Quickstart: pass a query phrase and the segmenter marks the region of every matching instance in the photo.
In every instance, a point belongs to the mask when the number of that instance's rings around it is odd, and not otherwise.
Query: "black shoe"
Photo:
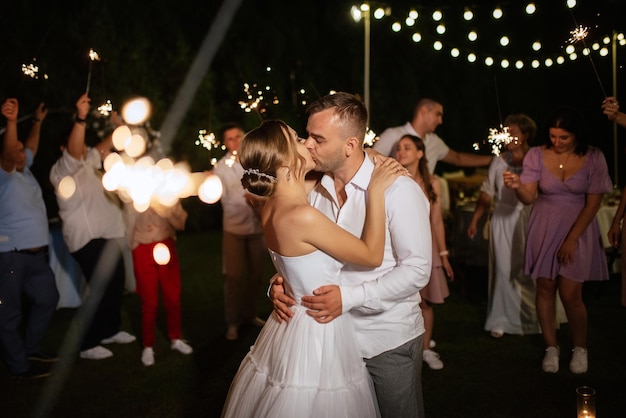
[[[28,370],[24,372],[16,374],[13,374],[13,378],[18,379],[34,379],[46,377],[50,375],[51,373],[49,368],[39,364],[31,364]]]
[[[40,352],[36,353],[30,354],[27,357],[29,360],[34,361],[50,363],[51,362],[56,362],[60,359],[57,355],[48,353]]]

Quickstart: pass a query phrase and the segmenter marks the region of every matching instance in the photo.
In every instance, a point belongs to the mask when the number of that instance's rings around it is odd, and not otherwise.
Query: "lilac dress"
[[[533,206],[528,225],[525,261],[525,272],[535,279],[541,277],[555,279],[558,275],[577,282],[607,280],[609,276],[605,255],[602,245],[598,224],[595,217],[578,240],[572,262],[562,266],[556,259],[557,252],[584,207],[587,194],[600,194],[612,191],[612,184],[605,159],[601,151],[594,147],[589,147],[583,166],[572,176],[564,181],[557,178],[544,166],[542,147],[534,147],[529,150],[524,160],[524,167],[521,176],[521,183],[538,182],[538,196]]]

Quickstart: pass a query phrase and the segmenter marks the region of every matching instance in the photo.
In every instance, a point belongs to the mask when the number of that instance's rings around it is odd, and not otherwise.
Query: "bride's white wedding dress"
[[[296,257],[286,257],[269,250],[276,270],[285,278],[286,292],[298,302],[293,308],[294,315],[289,322],[278,322],[273,312],[251,349],[242,362],[232,384],[222,413],[223,417],[269,417],[273,418],[316,417],[346,417],[363,418],[379,416],[373,386],[357,343],[351,316],[346,313],[326,324],[319,324],[305,313],[306,309],[300,305],[300,299],[322,285],[337,284],[341,263],[323,252],[319,251]]]

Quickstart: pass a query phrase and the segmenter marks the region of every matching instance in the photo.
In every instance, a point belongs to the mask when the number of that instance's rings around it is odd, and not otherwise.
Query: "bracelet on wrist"
[[[35,123],[37,122],[41,122],[42,120],[38,118],[34,117],[36,118],[33,118],[33,122]]]
[[[86,123],[86,119],[83,119],[78,116],[75,117],[75,122],[84,124]]]
[[[444,256],[448,256],[449,255],[449,251],[447,250],[443,250],[445,251],[440,251],[439,255],[442,257]]]

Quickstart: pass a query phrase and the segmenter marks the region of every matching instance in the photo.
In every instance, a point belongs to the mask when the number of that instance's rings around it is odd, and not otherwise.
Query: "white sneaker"
[[[443,362],[439,359],[439,354],[429,349],[423,351],[423,361],[427,363],[429,367],[433,370],[439,370],[443,368],[444,366]]]
[[[549,373],[557,373],[559,369],[559,347],[549,347],[545,350],[546,352],[544,358],[542,362],[542,371]]]
[[[145,347],[143,350],[141,358],[141,362],[146,366],[150,366],[154,365],[155,361],[154,356],[154,352],[152,347]]]
[[[236,340],[238,337],[238,326],[235,324],[229,324],[228,327],[226,335],[226,339],[230,341]]]
[[[436,345],[436,341],[431,339],[429,343],[429,347],[430,349],[435,348],[437,344]]]
[[[191,346],[190,346],[184,341],[180,339],[176,339],[172,341],[171,345],[171,349],[174,350],[178,351],[183,354],[188,355],[194,352],[193,351],[193,350]]]
[[[112,336],[108,338],[103,339],[101,342],[103,344],[110,344],[114,343],[121,344],[127,344],[135,341],[136,337],[124,331],[119,331],[119,332]]]
[[[113,353],[109,350],[101,346],[97,346],[80,352],[80,358],[84,359],[97,360],[108,358],[113,356]]]
[[[570,364],[570,371],[575,374],[581,374],[587,372],[588,368],[588,356],[587,349],[582,347],[574,347],[573,352],[572,358]]]

